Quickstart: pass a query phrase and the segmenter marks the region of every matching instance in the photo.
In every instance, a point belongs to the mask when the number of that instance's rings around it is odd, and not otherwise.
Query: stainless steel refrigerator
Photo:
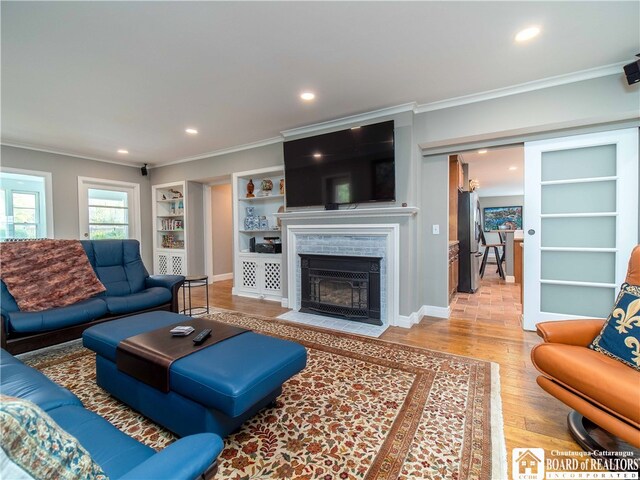
[[[458,229],[459,251],[459,275],[458,292],[475,293],[480,287],[480,267],[482,259],[482,252],[480,252],[480,237],[482,229],[480,206],[477,192],[459,192],[458,203]]]

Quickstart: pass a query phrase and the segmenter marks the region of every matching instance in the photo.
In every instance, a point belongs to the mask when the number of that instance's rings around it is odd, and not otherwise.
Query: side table
[[[192,316],[195,310],[196,315],[201,314],[209,314],[208,281],[208,275],[195,275],[193,276],[187,276],[182,287],[183,307],[182,313]],[[191,289],[195,287],[201,287],[205,286],[205,299],[206,305],[198,306],[193,306],[192,303]],[[188,296],[186,295],[188,290]]]

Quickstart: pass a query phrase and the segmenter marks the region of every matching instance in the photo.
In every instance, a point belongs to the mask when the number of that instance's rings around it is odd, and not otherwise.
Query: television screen
[[[284,143],[284,155],[286,186],[286,207],[320,206],[332,203],[343,204],[355,204],[374,201],[395,201],[394,121],[386,121],[381,123],[290,141]]]
[[[506,207],[486,207],[483,212],[484,226],[484,231],[503,230],[518,230],[522,229],[522,206],[508,206]]]

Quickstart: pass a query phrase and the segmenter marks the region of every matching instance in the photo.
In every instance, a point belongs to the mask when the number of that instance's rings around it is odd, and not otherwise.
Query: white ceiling
[[[478,192],[481,197],[491,196],[524,195],[524,146],[512,146],[508,147],[489,149],[486,153],[480,154],[476,151],[462,152],[463,163],[469,163],[469,178],[479,180],[480,185]],[[516,170],[509,170],[509,167],[516,167]]]
[[[2,143],[34,146],[101,159],[157,165],[230,147],[271,138],[288,129],[414,101],[423,104],[630,60],[640,49],[639,2],[129,2],[2,2]],[[542,35],[527,44],[514,44],[514,33],[533,23],[542,26]],[[297,95],[306,88],[315,91],[318,97],[312,104],[302,104]],[[185,127],[196,127],[201,133],[194,137],[184,134]],[[127,157],[115,153],[121,147],[131,151]]]

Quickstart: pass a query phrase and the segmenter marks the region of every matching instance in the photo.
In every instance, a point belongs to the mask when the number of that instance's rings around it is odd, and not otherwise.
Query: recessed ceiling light
[[[354,126],[356,127],[351,127],[351,130],[356,130],[361,128],[361,126]]]
[[[301,99],[306,101],[310,101],[314,99],[315,98],[315,94],[311,92],[303,92],[300,96]]]
[[[128,154],[129,152],[128,150],[124,149],[119,149],[118,148],[117,153],[122,154]]]
[[[198,130],[197,130],[193,128],[188,128],[184,130],[186,131],[185,132],[190,135],[194,135],[198,134]]]
[[[489,151],[486,149],[481,149],[480,151],[479,149],[477,153],[480,154],[485,154]]]
[[[320,153],[314,153],[313,156],[314,158],[318,159],[322,157],[322,154]]]
[[[537,36],[541,31],[540,27],[536,26],[533,26],[526,28],[517,33],[515,37],[515,41],[520,42],[524,42],[529,40]]]
[[[510,171],[514,171],[517,170],[517,166],[510,166],[509,169]]]

